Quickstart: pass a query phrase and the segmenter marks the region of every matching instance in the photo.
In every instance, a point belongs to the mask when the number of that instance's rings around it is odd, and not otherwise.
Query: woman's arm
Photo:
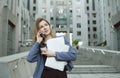
[[[27,61],[30,62],[36,62],[38,60],[40,53],[39,54],[40,50],[39,48],[40,44],[41,43],[35,42],[31,49],[30,50],[30,51],[27,57]]]
[[[56,52],[56,57],[55,55],[56,60],[61,61],[71,61],[76,60],[77,56],[75,51],[67,40],[65,38],[65,44],[69,46],[69,48],[68,52]]]

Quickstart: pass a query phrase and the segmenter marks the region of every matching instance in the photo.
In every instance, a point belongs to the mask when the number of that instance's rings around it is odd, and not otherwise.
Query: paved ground
[[[117,74],[115,73],[116,74],[112,73],[110,74],[68,74],[68,78],[120,78],[120,73]]]

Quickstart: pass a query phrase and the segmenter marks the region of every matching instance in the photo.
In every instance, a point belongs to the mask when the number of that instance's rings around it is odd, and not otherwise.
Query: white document
[[[49,50],[61,52],[68,52],[69,48],[69,46],[65,45],[64,38],[65,37],[56,37],[58,38],[53,38],[48,40],[46,44],[47,44],[47,47]],[[64,69],[64,65],[65,67],[66,63],[65,61],[57,61],[56,62],[55,57],[47,57],[46,61],[45,66],[50,67],[54,69],[59,69],[57,70],[63,71]]]

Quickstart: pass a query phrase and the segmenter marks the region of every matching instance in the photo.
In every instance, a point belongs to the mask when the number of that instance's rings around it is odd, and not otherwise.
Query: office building
[[[88,44],[88,38],[87,34],[88,36],[87,25],[87,14],[86,14],[84,9],[85,5],[84,4],[84,0],[47,0],[49,1],[45,0],[30,0],[31,3],[30,4],[31,7],[30,10],[32,14],[35,18],[36,19],[37,17],[41,17],[47,19],[51,24],[53,28],[55,33],[57,34],[58,33],[63,33],[69,41],[70,39],[70,35],[72,32],[72,39],[75,40],[77,39],[83,42],[86,47]]]
[[[32,38],[31,37],[30,33],[32,30],[30,25],[33,25],[33,23],[29,12],[26,5],[27,2],[23,0],[1,0],[0,3],[0,56],[4,56],[14,54],[19,52],[21,48],[22,47],[26,45],[25,41],[28,39]]]

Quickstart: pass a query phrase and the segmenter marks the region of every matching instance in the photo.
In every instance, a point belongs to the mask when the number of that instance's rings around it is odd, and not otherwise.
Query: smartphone
[[[42,39],[45,40],[45,36],[46,38],[45,34],[41,33],[40,36],[44,38]]]

